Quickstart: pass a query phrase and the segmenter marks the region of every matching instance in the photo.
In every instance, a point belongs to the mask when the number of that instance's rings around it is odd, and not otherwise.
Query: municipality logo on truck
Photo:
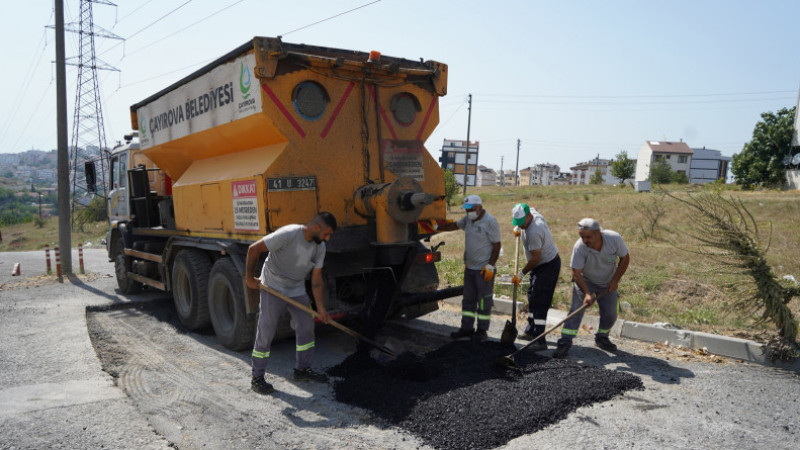
[[[207,73],[139,108],[136,113],[140,119],[140,145],[143,149],[177,139],[258,113],[262,112],[261,97],[257,92],[251,92],[253,75],[252,69],[255,65],[255,55],[248,54],[229,63],[216,67]],[[239,89],[234,88],[238,83]]]

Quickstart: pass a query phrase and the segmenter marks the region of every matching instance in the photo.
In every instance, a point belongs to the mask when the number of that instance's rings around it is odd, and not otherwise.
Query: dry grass
[[[497,187],[471,188],[468,193],[481,195],[486,209],[500,222],[504,254],[498,262],[499,280],[495,289],[496,294],[510,295],[510,287],[501,281],[509,279],[513,271],[514,245],[510,213],[514,204],[524,201],[544,215],[549,225],[562,259],[561,277],[556,292],[554,306],[564,310],[569,306],[571,272],[568,266],[572,248],[578,236],[575,224],[583,217],[594,217],[604,228],[620,232],[630,249],[631,264],[620,285],[620,300],[631,305],[629,310],[621,309],[620,318],[643,322],[667,322],[690,329],[744,337],[753,337],[766,331],[753,324],[753,317],[744,317],[732,307],[736,299],[734,286],[745,280],[739,275],[720,273],[715,265],[693,253],[689,239],[681,240],[690,231],[689,210],[679,202],[653,193],[638,193],[629,188],[622,189],[614,186],[558,186],[554,187]],[[767,261],[773,268],[777,276],[791,275],[800,280],[800,258],[796,257],[800,244],[800,191],[767,191],[747,192],[729,188],[725,194],[741,200],[753,215],[760,228],[767,230],[772,226],[772,243],[767,254]],[[444,240],[448,243],[441,248],[444,261],[440,265],[443,280],[451,284],[460,283],[464,242],[463,232],[456,231],[437,235],[431,239],[432,244]],[[653,205],[655,197],[665,213],[658,219],[659,231],[651,238],[645,230],[650,230],[651,219],[646,210]],[[679,197],[703,188],[676,185],[665,187]],[[447,217],[458,220],[464,212],[454,206]],[[789,306],[796,315],[800,305],[800,300],[794,298]],[[522,288],[517,295],[519,300],[527,300]]]
[[[54,216],[46,219],[44,226],[40,228],[31,223],[14,225],[2,228],[2,242],[0,242],[0,251],[26,251],[43,249],[45,244],[49,244],[51,249],[58,244],[58,218]],[[108,221],[85,223],[83,232],[72,232],[71,237],[72,244],[75,248],[80,241],[85,245],[90,242],[94,248],[103,247],[100,243],[108,229]]]

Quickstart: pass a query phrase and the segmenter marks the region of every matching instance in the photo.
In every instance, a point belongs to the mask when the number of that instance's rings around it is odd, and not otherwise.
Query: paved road
[[[155,293],[126,297],[117,294],[112,267],[101,250],[89,250],[86,263],[88,275],[60,284],[51,278],[33,277],[38,252],[0,253],[0,273],[17,261],[23,261],[23,279],[0,277],[0,395],[0,448],[201,448],[426,448],[415,436],[375,421],[365,411],[335,402],[330,386],[296,384],[288,380],[293,360],[293,341],[276,344],[270,381],[278,388],[274,396],[258,397],[249,390],[249,352],[231,352],[221,348],[211,334],[182,333],[171,324],[168,297]],[[796,374],[758,365],[704,356],[629,340],[618,341],[621,351],[614,356],[594,348],[586,337],[580,335],[570,357],[575,361],[640,375],[646,389],[576,410],[564,420],[542,430],[510,441],[504,448],[762,448],[795,448],[800,434],[800,377]],[[393,324],[392,332],[416,351],[437,347],[459,321],[458,309],[446,308],[401,326]],[[353,350],[352,339],[334,330],[320,330],[316,362],[320,368],[337,364]],[[87,306],[125,305],[139,301],[151,307],[115,309],[87,314]],[[490,334],[499,337],[505,317],[496,317]],[[87,325],[95,336],[94,347],[87,331]]]

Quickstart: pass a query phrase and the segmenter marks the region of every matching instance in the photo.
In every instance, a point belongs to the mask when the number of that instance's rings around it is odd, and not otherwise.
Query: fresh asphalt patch
[[[453,341],[420,357],[406,353],[395,361],[382,366],[364,353],[355,353],[336,366],[328,370],[328,374],[336,378],[333,384],[337,401],[364,408],[390,423],[414,434],[433,447],[441,449],[486,449],[504,445],[514,438],[535,432],[561,420],[580,407],[608,400],[631,389],[643,389],[641,378],[628,373],[583,365],[567,360],[558,360],[525,351],[514,358],[520,369],[501,368],[496,363],[497,359],[509,353],[509,348],[493,341],[474,343],[470,341]]]

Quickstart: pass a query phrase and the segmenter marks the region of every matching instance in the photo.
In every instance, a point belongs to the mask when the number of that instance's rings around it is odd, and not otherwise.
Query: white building
[[[554,164],[547,163],[543,164],[540,164],[520,170],[519,174],[520,178],[520,185],[552,185],[554,180],[559,177],[560,171],[560,167]]]
[[[608,159],[602,159],[598,157],[588,161],[579,163],[575,166],[571,167],[572,177],[571,184],[576,185],[588,185],[596,172],[600,172],[603,177],[603,184],[613,185],[618,183],[620,180],[610,174],[610,168],[612,160]]]
[[[486,167],[480,164],[478,167],[477,186],[496,186],[498,183],[498,175],[496,171],[492,169]]]
[[[672,171],[685,174],[688,178],[691,165],[691,161],[693,153],[692,149],[684,142],[650,141],[646,141],[639,150],[637,159],[635,179],[636,182],[648,180],[652,163],[659,159],[665,159],[670,165]]]
[[[689,180],[690,183],[697,183],[697,184],[714,182],[719,179],[726,180],[729,164],[730,166],[731,157],[721,155],[721,151],[717,150],[708,149],[704,148],[692,148],[693,154],[691,158]]]
[[[444,139],[439,160],[441,164],[442,169],[448,169],[452,171],[458,184],[463,186],[464,182],[465,168],[467,172],[467,186],[476,186],[477,180],[476,181],[479,146],[479,141],[471,141],[468,146],[466,140],[454,140]]]

